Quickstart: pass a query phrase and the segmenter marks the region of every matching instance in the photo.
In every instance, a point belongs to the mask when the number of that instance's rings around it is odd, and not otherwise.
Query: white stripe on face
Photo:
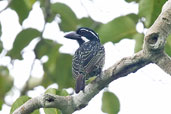
[[[91,41],[86,38],[86,37],[82,36],[81,38],[86,42]]]
[[[92,36],[94,36],[98,39],[99,39],[97,35],[93,32],[90,30],[82,28],[81,31],[91,32],[90,33],[94,35]]]

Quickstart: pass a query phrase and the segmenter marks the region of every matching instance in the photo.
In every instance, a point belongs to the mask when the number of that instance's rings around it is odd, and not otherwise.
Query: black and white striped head
[[[78,29],[77,28],[76,32],[72,32],[64,36],[65,37],[71,39],[77,40],[77,41],[79,44],[80,45],[85,42],[90,41],[100,41],[98,36],[97,33],[96,33],[92,30],[88,28],[84,27],[82,27]]]
[[[86,38],[91,41],[99,41],[99,38],[97,33],[91,29],[84,27],[79,28],[76,32],[76,34],[78,34]],[[82,37],[82,39],[83,39],[83,38]]]

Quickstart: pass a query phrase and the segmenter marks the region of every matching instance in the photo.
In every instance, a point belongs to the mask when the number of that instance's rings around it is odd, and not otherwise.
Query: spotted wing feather
[[[94,41],[90,41],[92,42],[87,42],[82,45],[75,53],[74,57],[73,58],[73,62],[72,69],[74,78],[76,78],[81,74],[85,76],[87,80],[90,77],[99,75],[101,72],[101,70],[104,64],[105,52],[104,47],[99,43],[101,42]]]

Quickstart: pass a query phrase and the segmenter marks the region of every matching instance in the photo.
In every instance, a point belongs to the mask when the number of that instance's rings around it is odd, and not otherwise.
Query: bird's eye
[[[79,31],[79,34],[83,34],[83,31]]]

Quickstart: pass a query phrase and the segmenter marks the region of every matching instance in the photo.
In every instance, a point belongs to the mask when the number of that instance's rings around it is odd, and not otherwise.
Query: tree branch
[[[157,65],[167,73],[171,75],[171,58],[164,52],[164,48],[166,41],[166,39],[171,32],[171,0],[168,0],[164,5],[161,13],[156,20],[152,26],[150,27],[145,36],[144,47],[143,49],[146,54],[147,55],[151,56],[150,58],[152,62],[156,63]]]
[[[103,71],[101,76],[97,78],[86,86],[84,92],[81,91],[80,93],[72,96],[62,96],[47,94],[42,95],[29,100],[16,110],[13,114],[27,114],[39,108],[56,108],[60,109],[63,113],[64,114],[70,114],[75,111],[84,108],[93,97],[97,94],[112,81],[117,79],[128,75],[128,74],[136,72],[139,69],[150,63],[156,63],[161,68],[168,73],[171,74],[171,58],[164,52],[164,48],[166,40],[167,37],[171,30],[171,0],[167,1],[169,2],[166,2],[161,13],[153,25],[150,27],[145,36],[143,50],[133,55],[134,56],[124,58],[115,64],[111,67],[104,71]]]
[[[167,54],[162,52],[161,54],[160,52],[160,56],[156,59],[154,60],[154,64],[155,63],[162,69],[167,73],[171,75],[171,59]]]
[[[13,114],[28,114],[32,112],[36,109],[41,108],[56,108],[60,109],[63,113],[64,114],[70,114],[75,111],[84,108],[93,97],[97,94],[105,87],[111,82],[116,79],[127,75],[130,73],[136,72],[136,71],[149,63],[147,56],[144,55],[143,51],[140,51],[140,52],[131,57],[127,58],[123,58],[123,59],[102,73],[101,77],[97,77],[96,79],[86,86],[85,90],[74,96],[61,96],[49,94],[45,94],[34,98],[29,100],[16,110],[15,111]]]

